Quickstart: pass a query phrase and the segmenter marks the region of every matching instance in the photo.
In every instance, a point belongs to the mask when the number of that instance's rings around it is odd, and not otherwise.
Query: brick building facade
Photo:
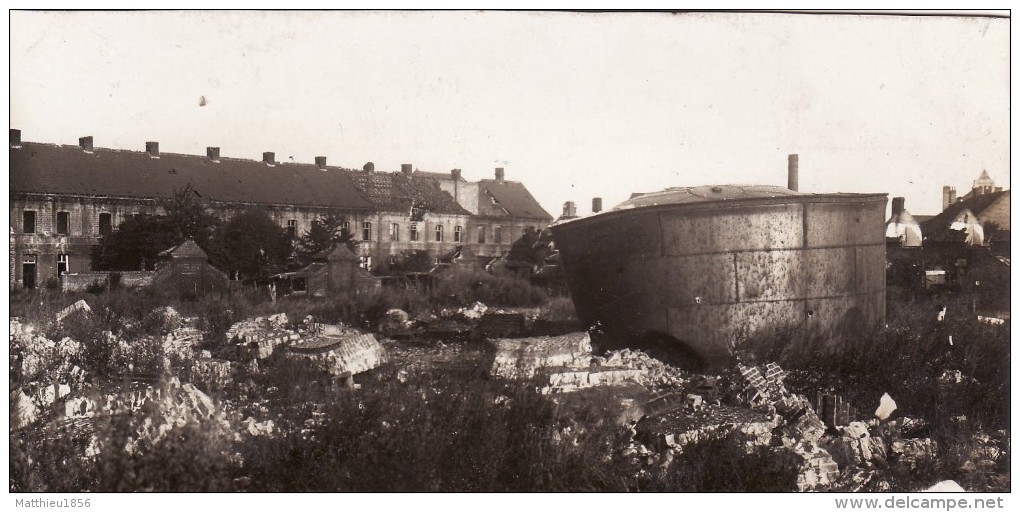
[[[79,145],[62,145],[22,141],[20,130],[10,130],[10,289],[40,286],[58,279],[60,274],[91,271],[92,248],[131,216],[162,214],[161,201],[190,185],[210,211],[224,219],[251,207],[262,210],[296,238],[311,228],[313,222],[330,214],[338,215],[358,242],[357,254],[363,267],[371,270],[377,263],[394,260],[414,251],[424,251],[434,258],[459,246],[471,246],[480,255],[496,256],[508,250],[525,226],[544,228],[551,220],[521,183],[502,181],[502,169],[497,169],[497,179],[468,182],[456,171],[448,175],[413,171],[408,163],[398,172],[376,172],[371,162],[359,170],[326,165],[326,157],[316,157],[314,164],[277,162],[273,152],[263,153],[261,161],[221,157],[219,147],[207,147],[206,156],[160,153],[158,142],[146,142],[144,152],[94,147],[92,136],[79,138]]]

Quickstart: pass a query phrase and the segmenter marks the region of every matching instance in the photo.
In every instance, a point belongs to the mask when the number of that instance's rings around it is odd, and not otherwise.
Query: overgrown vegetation
[[[658,471],[645,471],[630,458],[622,456],[630,437],[610,421],[592,421],[601,414],[594,402],[580,409],[563,407],[535,391],[536,383],[509,383],[484,377],[492,357],[479,345],[463,345],[456,368],[438,371],[408,371],[396,363],[357,377],[360,390],[340,389],[322,371],[279,355],[261,362],[261,372],[242,367],[226,389],[206,390],[216,402],[242,415],[274,420],[276,435],[232,437],[201,422],[190,422],[153,446],[135,446],[132,418],[100,417],[93,424],[104,444],[95,457],[82,457],[89,448],[81,437],[65,436],[43,442],[40,431],[10,433],[10,490],[17,491],[359,491],[782,491],[796,489],[796,473],[770,459],[776,452],[748,445],[740,436],[711,437],[690,447]],[[976,434],[1010,429],[1010,327],[976,322],[967,301],[949,296],[898,298],[889,304],[888,325],[835,352],[787,351],[773,354],[790,375],[786,382],[790,390],[813,397],[818,390],[839,393],[858,410],[858,418],[868,418],[882,393],[889,393],[899,404],[898,414],[921,420],[922,430],[909,435],[934,439],[938,451],[913,466],[893,465],[883,475],[891,490],[914,490],[950,478],[973,490],[1002,490],[1008,488],[1009,452],[993,459],[995,466],[976,471],[965,466],[981,446]],[[458,274],[429,291],[386,288],[376,293],[332,300],[290,296],[271,302],[263,291],[251,289],[187,300],[157,289],[113,290],[98,294],[62,294],[48,289],[11,293],[10,314],[41,328],[48,339],[70,338],[80,343],[83,351],[72,363],[84,369],[91,383],[113,378],[129,364],[139,372],[161,370],[165,355],[154,341],[170,328],[156,309],[169,304],[185,316],[196,316],[210,347],[215,348],[231,324],[246,318],[284,312],[295,322],[310,314],[324,322],[345,322],[369,328],[390,309],[399,308],[415,314],[482,301],[490,305],[540,305],[540,320],[574,321],[573,303],[566,299],[549,300],[522,280],[480,272]],[[51,321],[57,310],[84,297],[95,312],[90,316],[73,315],[59,325]],[[131,340],[131,351],[116,348],[116,339]],[[935,321],[940,305],[948,306],[944,322]],[[11,373],[12,387],[21,384],[19,374]]]

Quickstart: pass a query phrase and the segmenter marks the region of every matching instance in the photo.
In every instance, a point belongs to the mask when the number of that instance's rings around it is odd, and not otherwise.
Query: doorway
[[[22,269],[23,287],[27,289],[33,289],[36,285],[36,279],[37,257],[34,255],[25,255],[23,258]]]

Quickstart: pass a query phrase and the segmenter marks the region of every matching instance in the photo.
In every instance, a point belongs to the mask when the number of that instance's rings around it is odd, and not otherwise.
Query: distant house
[[[198,296],[213,291],[222,291],[226,289],[228,278],[225,273],[209,264],[207,254],[192,240],[187,240],[178,246],[163,251],[158,255],[167,263],[157,271],[157,285],[173,287],[183,294]]]
[[[890,218],[886,225],[886,238],[889,243],[897,245],[901,247],[921,247],[923,240],[921,228],[919,224],[915,219],[905,208],[905,198],[901,197],[894,197],[892,204],[892,213]]]
[[[528,230],[540,231],[553,221],[552,216],[544,210],[521,182],[504,180],[504,168],[496,168],[494,180],[479,180],[479,210],[475,218],[473,226],[477,240],[476,250],[480,256],[496,256],[509,251],[513,244]]]
[[[277,285],[279,293],[286,294],[300,293],[318,297],[335,297],[343,295],[351,296],[368,292],[380,286],[379,280],[359,266],[359,258],[344,245],[340,244],[333,248],[313,255],[312,263],[301,269],[275,275],[270,278]]]
[[[1004,237],[1007,241],[1010,228],[1009,211],[1010,191],[999,191],[974,195],[966,199],[958,200],[947,206],[944,211],[921,224],[922,231],[925,235],[925,242],[951,243],[961,242],[971,246],[983,246],[995,242],[995,237]]]

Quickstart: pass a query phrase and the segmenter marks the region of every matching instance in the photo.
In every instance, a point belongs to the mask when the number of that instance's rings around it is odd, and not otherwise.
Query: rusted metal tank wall
[[[610,212],[552,227],[578,314],[587,325],[598,321],[609,336],[626,341],[649,334],[667,334],[711,362],[726,360],[745,343],[768,339],[785,343],[838,343],[868,328],[885,322],[885,282],[884,195],[869,195],[854,199],[821,199],[808,196],[756,204],[727,205],[718,203],[656,207]]]

